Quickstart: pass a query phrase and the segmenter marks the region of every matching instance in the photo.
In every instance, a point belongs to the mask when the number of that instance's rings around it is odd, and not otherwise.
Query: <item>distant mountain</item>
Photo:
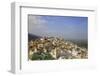
[[[40,38],[42,37],[40,36],[39,36],[28,33],[28,41],[33,40]]]

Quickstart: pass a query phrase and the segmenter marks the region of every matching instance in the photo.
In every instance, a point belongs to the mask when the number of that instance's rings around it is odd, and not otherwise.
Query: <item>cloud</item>
[[[28,20],[29,18],[28,22],[29,20],[28,25],[28,32],[32,34],[41,35],[47,30],[47,26],[46,22],[41,16],[29,15]]]

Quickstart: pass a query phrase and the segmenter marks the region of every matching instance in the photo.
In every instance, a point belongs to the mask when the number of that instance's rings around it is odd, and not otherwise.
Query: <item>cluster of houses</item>
[[[33,53],[41,53],[39,54],[45,53],[49,53],[53,58],[54,59],[87,59],[88,57],[88,50],[85,48],[80,47],[77,45],[69,41],[67,41],[61,38],[53,37],[43,37],[41,38],[37,38],[39,39],[32,40],[28,42],[28,55],[30,60],[31,60],[33,55],[35,54]]]

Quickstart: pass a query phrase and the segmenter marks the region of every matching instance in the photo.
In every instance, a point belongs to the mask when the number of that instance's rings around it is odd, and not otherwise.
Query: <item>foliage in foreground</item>
[[[31,60],[53,60],[54,59],[51,55],[51,54],[43,52],[42,53],[38,52],[36,54],[35,52],[32,56]]]

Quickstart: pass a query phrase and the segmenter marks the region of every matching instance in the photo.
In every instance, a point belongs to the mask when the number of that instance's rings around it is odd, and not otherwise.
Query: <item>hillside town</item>
[[[28,43],[28,56],[29,60],[51,60],[66,59],[87,59],[88,57],[88,50],[85,48],[80,47],[76,44],[73,43],[69,41],[67,41],[61,38],[53,37],[40,37],[42,38],[38,38],[34,40],[30,40]]]

